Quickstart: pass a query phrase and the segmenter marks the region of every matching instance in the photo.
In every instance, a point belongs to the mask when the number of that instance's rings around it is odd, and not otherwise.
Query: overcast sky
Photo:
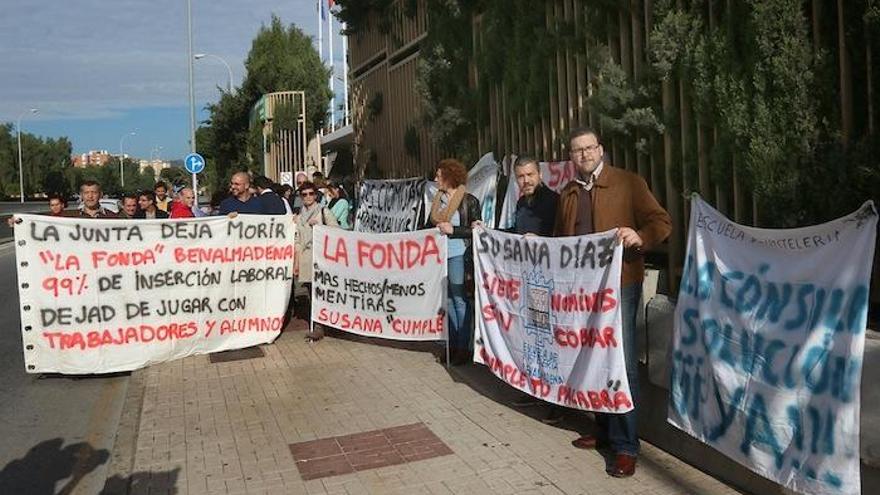
[[[117,154],[121,136],[134,130],[137,134],[124,140],[125,153],[146,158],[160,145],[162,158],[181,158],[188,150],[189,137],[186,0],[5,0],[0,23],[0,122],[15,122],[21,112],[33,107],[40,108],[37,116],[26,115],[22,123],[23,131],[51,137],[69,136],[76,152],[105,148]],[[261,25],[268,24],[273,13],[279,16],[284,24],[294,24],[315,39],[319,22],[315,0],[192,0],[193,51],[219,55],[232,67],[235,86],[239,85],[244,74],[243,62]],[[203,106],[219,97],[218,86],[226,87],[228,77],[225,67],[214,58],[195,61],[194,73],[197,116],[204,118]],[[341,38],[337,35],[333,43],[338,72],[341,77]],[[328,25],[324,22],[325,58]],[[334,31],[338,33],[340,23],[333,21]]]

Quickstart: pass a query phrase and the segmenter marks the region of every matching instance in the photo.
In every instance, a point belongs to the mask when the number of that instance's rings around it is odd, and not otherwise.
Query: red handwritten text
[[[88,288],[86,274],[82,274],[74,277],[48,277],[42,281],[42,287],[55,297],[79,295]]]
[[[280,331],[283,324],[283,317],[248,317],[246,318],[241,318],[217,320],[209,320],[205,322],[207,328],[205,337],[210,337],[213,331],[217,329],[220,335],[224,335],[234,333],[259,332],[267,332]]]
[[[618,302],[613,296],[614,290],[610,288],[606,288],[602,290],[592,293],[584,292],[582,288],[578,293],[568,294],[564,294],[554,293],[551,297],[551,307],[553,311],[564,312],[608,312],[617,307]]]
[[[345,330],[352,330],[379,334],[383,333],[383,327],[381,319],[364,317],[357,315],[352,315],[322,308],[318,314],[318,321]]]
[[[76,349],[82,350],[98,348],[104,346],[114,346],[138,343],[147,343],[155,341],[161,342],[171,340],[180,340],[189,338],[195,335],[198,330],[197,322],[188,322],[183,324],[174,323],[155,327],[148,325],[142,325],[135,327],[118,328],[114,331],[109,330],[82,332],[43,332],[43,336],[48,342],[51,349],[67,350]]]
[[[358,266],[376,269],[410,269],[415,267],[424,266],[428,263],[439,264],[446,262],[441,259],[439,249],[434,236],[428,235],[421,242],[412,240],[403,240],[395,242],[371,242],[363,240],[358,240],[356,245]]]
[[[155,247],[140,251],[125,252],[125,251],[110,252],[102,250],[91,252],[92,267],[96,268],[106,268],[147,265],[156,263],[156,252],[161,253],[164,248],[161,244]]]
[[[615,391],[612,396],[608,390],[592,391],[587,391],[577,390],[564,384],[560,384],[557,393],[557,402],[566,405],[575,405],[585,409],[598,410],[612,410],[616,411],[622,408],[629,409],[632,407],[632,403],[627,393],[623,391]]]
[[[52,264],[55,271],[77,270],[77,271],[81,269],[79,260],[77,256],[71,255],[63,256],[47,250],[39,252],[39,257],[44,264]]]
[[[505,331],[509,331],[513,320],[513,315],[500,310],[495,304],[484,305],[481,311],[486,322],[493,321],[499,321],[499,327]]]
[[[445,316],[439,315],[431,319],[418,319],[414,320],[410,319],[394,318],[391,324],[392,330],[396,333],[407,335],[441,334],[444,328]]]
[[[503,299],[508,299],[511,301],[517,301],[520,297],[520,288],[523,281],[514,279],[506,279],[486,273],[483,280],[483,288],[487,291],[489,296],[496,296]]]
[[[582,328],[577,331],[556,327],[553,332],[554,338],[558,345],[562,347],[570,347],[574,348],[581,347],[586,347],[593,348],[597,346],[604,348],[618,347],[614,334],[614,329],[611,327],[606,327],[601,330],[594,328]]]
[[[249,261],[274,260],[292,260],[294,255],[292,245],[283,246],[250,246],[207,248],[198,247],[186,248],[179,247],[174,249],[174,259],[176,263],[236,263]]]

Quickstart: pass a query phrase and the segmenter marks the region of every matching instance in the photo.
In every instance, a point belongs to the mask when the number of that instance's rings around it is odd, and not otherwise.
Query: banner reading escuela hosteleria
[[[398,340],[445,340],[445,324],[447,238],[436,229],[389,234],[374,234],[347,231],[334,227],[315,226],[313,234],[313,251],[314,277],[312,287],[312,321],[356,334]]]
[[[502,380],[522,391],[548,402],[584,410],[623,414],[633,408],[625,367],[621,327],[620,290],[622,247],[616,241],[616,230],[587,236],[555,238],[515,235],[477,227],[473,233],[478,320],[474,348],[474,361],[485,365]]]
[[[127,220],[64,218],[20,214],[21,222],[15,225],[16,252],[26,372],[80,374],[118,372],[192,355],[240,348],[271,342],[279,335],[291,290],[294,229],[286,217],[248,216],[169,220]]]
[[[860,494],[859,414],[861,373],[869,296],[870,266],[876,241],[877,213],[870,201],[853,214],[821,225],[789,230],[758,229],[735,224],[696,196],[692,201],[687,256],[676,307],[670,379],[669,422],[757,473],[797,492],[815,494]]]

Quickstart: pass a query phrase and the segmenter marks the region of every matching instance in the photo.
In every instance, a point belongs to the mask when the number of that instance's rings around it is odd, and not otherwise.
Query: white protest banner
[[[468,192],[476,197],[480,204],[483,223],[490,228],[495,228],[496,197],[499,168],[499,164],[495,162],[493,153],[487,153],[469,170],[466,187]]]
[[[424,192],[424,204],[426,216],[430,215],[431,208],[434,196],[435,196],[439,189],[436,181],[426,181]]]
[[[570,161],[563,162],[540,162],[539,164],[542,180],[550,189],[559,192],[572,180],[577,176],[575,165]],[[504,201],[498,226],[499,229],[508,229],[513,228],[515,221],[515,217],[516,205],[521,195],[514,173],[512,171],[509,182]]]
[[[233,220],[226,217],[170,220],[102,220],[23,215],[15,227],[16,249],[25,363],[28,372],[80,374],[118,372],[192,355],[241,348],[274,341],[281,330],[291,286],[294,234],[291,223],[282,217],[240,215]]]
[[[687,256],[676,309],[671,362],[669,422],[755,472],[796,492],[815,494],[860,494],[859,427],[860,382],[869,296],[870,262],[873,258],[878,217],[872,202],[865,203],[856,213],[821,225],[789,230],[758,229],[734,224],[695,195],[691,207]]]
[[[557,238],[525,237],[477,227],[473,234],[475,258],[476,304],[479,317],[475,337],[474,361],[484,364],[502,380],[520,390],[548,402],[583,410],[624,414],[633,408],[625,367],[619,301],[622,259],[622,247],[616,240],[616,230],[587,236]]]
[[[313,261],[315,269],[312,291],[312,321],[356,334],[398,340],[445,340],[445,327],[447,238],[436,229],[390,234],[373,234],[347,231],[333,227],[315,226],[313,234]]]
[[[355,219],[355,231],[361,232],[382,233],[413,231],[419,229],[424,205],[423,197],[426,180],[418,178],[392,180],[364,180],[361,184],[359,192],[359,201]]]

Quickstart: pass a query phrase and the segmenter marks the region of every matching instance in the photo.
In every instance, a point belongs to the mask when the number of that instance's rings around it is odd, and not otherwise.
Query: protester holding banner
[[[156,197],[153,191],[146,190],[138,192],[138,204],[139,208],[134,218],[139,219],[168,219],[168,213],[157,208],[156,203]]]
[[[604,162],[604,149],[596,132],[586,128],[577,128],[570,133],[570,157],[577,169],[578,177],[564,188],[560,196],[555,228],[556,236],[584,235],[618,228],[618,238],[625,250],[620,293],[623,341],[627,374],[634,403],[638,405],[638,368],[635,330],[637,309],[640,301],[644,271],[643,253],[665,240],[671,232],[671,219],[651,193],[645,181],[639,176]],[[615,455],[614,463],[608,468],[608,474],[617,477],[628,477],[634,473],[639,446],[637,430],[636,409],[624,414],[596,414],[597,430],[594,435],[585,435],[573,442],[574,446],[587,449],[608,446]]]
[[[299,188],[302,201],[302,208],[296,222],[295,258],[294,273],[300,283],[304,284],[311,300],[311,285],[313,278],[313,262],[312,257],[313,243],[312,228],[316,225],[338,226],[336,219],[330,211],[319,203],[317,199],[317,188],[314,183],[304,182]],[[323,327],[315,322],[306,339],[311,342],[319,340],[323,337]]]
[[[441,232],[449,237],[447,262],[448,280],[448,323],[451,360],[456,365],[471,361],[470,350],[472,335],[473,294],[468,295],[466,289],[466,280],[473,285],[473,260],[471,248],[472,224],[482,219],[479,201],[466,190],[467,171],[460,161],[453,159],[444,159],[437,165],[435,179],[438,185],[438,192],[434,197],[429,218],[429,225],[436,226]]]
[[[137,213],[138,207],[137,198],[137,194],[133,192],[128,192],[123,195],[121,202],[122,203],[121,208],[119,215],[120,218],[133,219]]]
[[[80,187],[80,195],[82,203],[82,207],[79,211],[79,216],[91,218],[117,218],[117,214],[102,207],[100,203],[102,196],[101,186],[98,182],[91,180],[86,180]]]
[[[230,190],[231,196],[226,198],[220,203],[219,212],[222,215],[226,215],[232,212],[247,214],[261,214],[259,199],[251,193],[251,180],[250,175],[246,172],[237,172],[230,178]]]
[[[48,196],[49,216],[63,217],[68,216],[66,213],[67,204],[67,200],[64,195],[57,193],[52,193]]]
[[[61,217],[69,216],[66,211],[67,201],[65,197],[58,193],[51,193],[48,198],[49,211],[48,216]],[[8,226],[13,227],[16,218],[14,215],[7,218],[7,222]]]
[[[281,215],[293,213],[287,210],[286,202],[272,189],[274,184],[272,180],[262,175],[255,176],[253,182],[258,194],[257,198],[259,199],[261,213],[271,215]]]
[[[286,211],[290,214],[294,213],[293,208],[292,202],[293,188],[288,184],[275,184],[273,189],[279,196],[284,201],[285,205]]]
[[[514,164],[513,173],[518,186],[522,194],[517,203],[515,214],[515,222],[512,232],[524,235],[535,235],[545,237],[553,236],[553,231],[559,195],[544,184],[541,175],[538,161],[530,156],[522,155],[517,158]],[[564,417],[564,410],[561,406],[552,405],[546,417],[541,420],[546,424],[558,424]],[[520,407],[538,405],[546,403],[529,396],[514,402],[514,406]]]
[[[300,189],[307,180],[307,176],[304,172],[300,172],[296,174],[295,182],[297,187],[291,192],[290,198],[292,198],[292,209],[294,214],[299,214],[302,207],[302,199],[300,195]]]
[[[194,218],[195,215],[192,209],[195,200],[195,196],[191,187],[184,187],[178,192],[176,200],[172,201],[169,210],[170,218]]]
[[[533,234],[547,237],[552,236],[557,209],[559,195],[547,187],[542,180],[537,160],[528,156],[519,156],[514,165],[514,173],[516,181],[522,194],[516,205],[514,232],[521,234]]]
[[[171,198],[167,196],[168,186],[162,181],[157,181],[154,186],[154,200],[156,208],[164,212],[169,213]]]
[[[352,226],[349,218],[351,210],[351,206],[347,198],[345,191],[340,183],[332,181],[327,184],[327,195],[330,199],[327,206],[333,214],[342,229],[351,230]]]

